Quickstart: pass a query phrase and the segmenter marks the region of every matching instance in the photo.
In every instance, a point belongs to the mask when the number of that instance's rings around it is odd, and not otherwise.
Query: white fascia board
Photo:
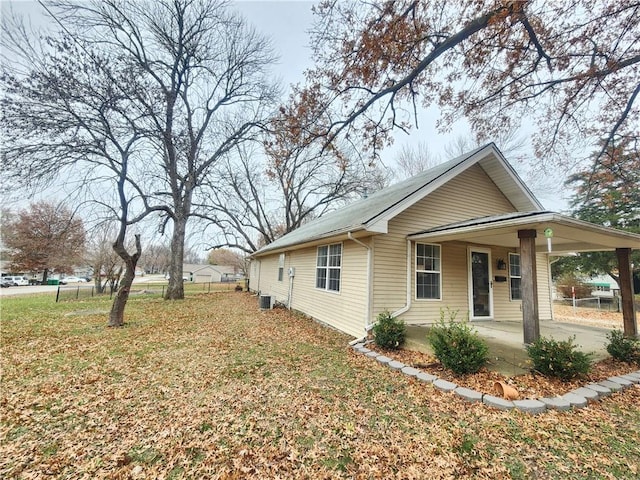
[[[536,207],[536,209],[541,211],[544,210],[544,207],[535,196],[533,193],[526,185],[511,165],[497,148],[493,148],[494,155],[498,159],[502,166],[509,175],[514,183],[516,183],[520,188],[525,197],[531,202],[532,206]],[[490,145],[493,147],[493,144]]]
[[[384,234],[388,233],[388,220],[380,219],[371,223],[370,223],[365,226],[365,230],[371,232]]]

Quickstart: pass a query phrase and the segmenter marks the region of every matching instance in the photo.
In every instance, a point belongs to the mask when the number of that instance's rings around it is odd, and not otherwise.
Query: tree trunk
[[[43,271],[42,282],[41,280],[42,285],[47,285],[48,275],[48,268],[45,268]]]
[[[101,294],[104,293],[105,289],[101,279],[102,266],[102,262],[97,262],[97,263],[93,265],[94,275],[94,286],[97,294]]]
[[[140,235],[135,235],[136,253],[132,255],[129,254],[120,238],[113,244],[113,249],[125,263],[126,267],[123,277],[114,299],[110,313],[108,327],[118,327],[124,325],[124,312],[129,296],[132,283],[135,276],[135,269],[142,252],[140,240]]]
[[[186,217],[183,218],[176,218],[171,242],[171,251],[169,271],[169,282],[165,297],[166,300],[179,300],[184,299],[183,268],[184,248],[186,226]]]

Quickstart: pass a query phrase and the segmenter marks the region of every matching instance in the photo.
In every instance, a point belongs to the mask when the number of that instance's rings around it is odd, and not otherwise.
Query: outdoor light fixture
[[[501,258],[498,258],[497,261],[497,269],[500,270],[506,270],[506,265],[505,261]]]

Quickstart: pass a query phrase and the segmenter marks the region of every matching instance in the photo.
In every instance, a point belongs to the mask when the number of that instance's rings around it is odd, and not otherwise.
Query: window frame
[[[419,242],[415,242],[414,251],[414,284],[415,290],[414,297],[416,301],[442,301],[443,297],[442,284],[442,259],[443,253],[441,244]],[[437,274],[438,278],[438,297],[423,297],[419,296],[418,287],[418,275],[422,273],[431,274]],[[419,269],[418,265],[418,246],[420,245],[438,248],[438,257],[432,257],[438,259],[438,270]]]
[[[509,295],[510,301],[522,301],[522,290],[521,283],[522,279],[521,262],[521,254],[514,252],[509,252],[508,255],[509,286]],[[512,257],[518,257],[518,265],[519,275],[514,275],[512,272]],[[517,289],[520,294],[519,298],[514,298],[514,291],[513,280],[519,280],[520,283]]]
[[[285,254],[286,253],[281,253],[279,256],[278,263],[278,275],[277,280],[282,283],[284,276]]]
[[[328,244],[318,246],[316,250],[316,260],[315,289],[328,292],[340,295],[342,283],[341,279],[342,267],[342,260],[344,248],[342,242]],[[337,289],[330,288],[336,281],[335,275],[332,279],[332,271],[334,275],[337,271]],[[339,247],[339,256],[332,252],[332,247]],[[323,286],[320,285],[319,278],[319,274],[323,271]],[[338,259],[338,265],[331,265],[333,259]],[[320,265],[320,259],[324,257],[324,265]],[[321,250],[327,252],[321,255]]]

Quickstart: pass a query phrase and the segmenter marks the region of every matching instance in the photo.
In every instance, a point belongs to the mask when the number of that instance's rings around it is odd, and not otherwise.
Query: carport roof
[[[544,231],[549,228],[554,232],[551,240],[552,252],[556,254],[564,254],[572,252],[599,251],[609,251],[618,248],[640,249],[640,235],[594,224],[549,211],[537,211],[533,212],[517,212],[477,218],[441,226],[410,235],[408,238],[415,241],[423,240],[432,242],[461,241],[477,244],[515,248],[519,247],[518,230],[536,230],[536,251],[546,252],[548,247]]]

